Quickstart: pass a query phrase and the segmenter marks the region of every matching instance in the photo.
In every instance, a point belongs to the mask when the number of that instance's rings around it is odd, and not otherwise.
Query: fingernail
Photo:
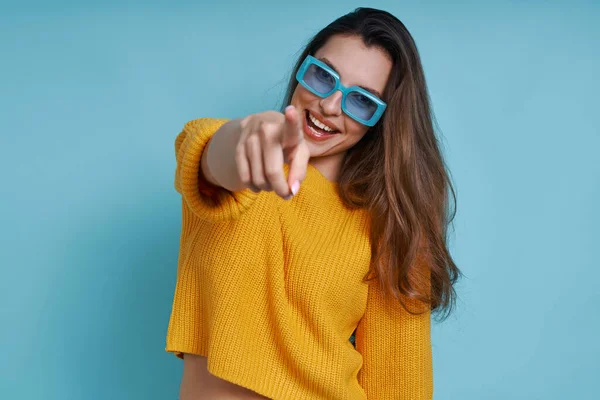
[[[294,108],[294,106],[292,105],[288,105],[285,109],[285,111],[287,111]]]
[[[291,187],[291,190],[294,196],[296,195],[298,191],[300,186],[300,182],[299,181],[295,181]]]
[[[284,196],[284,200],[289,200],[293,198],[293,195],[289,195],[285,197]]]

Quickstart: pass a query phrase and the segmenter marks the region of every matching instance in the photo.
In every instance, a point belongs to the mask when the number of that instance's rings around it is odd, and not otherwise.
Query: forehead
[[[330,38],[314,55],[317,58],[326,58],[335,68],[339,74],[343,84],[347,86],[359,85],[370,87],[383,93],[392,67],[392,63],[385,51],[377,47],[371,47],[367,48],[360,37],[356,36],[343,36],[337,35]]]

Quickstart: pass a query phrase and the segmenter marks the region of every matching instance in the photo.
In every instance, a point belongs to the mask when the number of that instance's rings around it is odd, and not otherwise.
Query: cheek
[[[359,123],[353,119],[346,115],[344,115],[345,119],[345,131],[347,135],[351,140],[353,144],[357,143],[365,135],[369,128],[364,125]]]
[[[298,106],[304,109],[314,101],[318,101],[321,99],[316,96],[299,84],[298,83],[295,89],[290,103],[298,107]]]

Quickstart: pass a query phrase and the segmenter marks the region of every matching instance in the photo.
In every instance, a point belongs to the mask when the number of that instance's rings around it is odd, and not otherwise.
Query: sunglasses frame
[[[342,92],[342,99],[341,106],[344,113],[360,123],[370,127],[375,125],[381,117],[387,106],[387,104],[377,97],[368,91],[358,86],[345,87],[341,82],[339,74],[325,63],[310,55],[308,55],[301,65],[296,74],[296,80],[305,88],[314,94],[322,98],[326,98],[338,90]],[[371,100],[377,105],[377,109],[371,118],[367,120],[361,118],[354,115],[346,109],[345,105],[347,94],[352,92],[358,92]],[[335,84],[333,89],[326,93],[320,93],[313,89],[304,80],[305,73],[312,64],[314,64],[331,74],[335,79]]]

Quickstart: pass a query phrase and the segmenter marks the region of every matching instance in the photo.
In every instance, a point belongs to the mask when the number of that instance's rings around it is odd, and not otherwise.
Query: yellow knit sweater
[[[310,163],[299,193],[291,200],[285,201],[273,192],[254,193],[249,189],[234,193],[211,185],[199,174],[201,154],[210,137],[227,120],[203,118],[187,123],[175,142],[177,164],[174,187],[182,196],[182,226],[176,288],[166,342],[166,350],[181,357],[183,352],[208,356],[208,369],[214,375],[276,400],[432,399],[433,381],[429,313],[413,317],[398,302],[383,296],[374,280],[368,283],[361,281],[369,267],[370,251],[367,213],[363,210],[348,210],[337,195],[337,184],[329,181]],[[356,347],[348,340],[355,329]],[[286,176],[290,168],[284,164]]]

